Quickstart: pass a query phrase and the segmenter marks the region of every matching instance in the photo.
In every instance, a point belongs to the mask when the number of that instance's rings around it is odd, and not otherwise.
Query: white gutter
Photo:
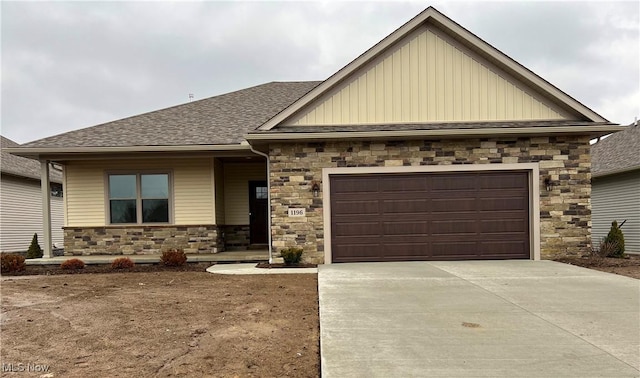
[[[625,126],[607,125],[600,126],[566,126],[544,127],[500,128],[468,129],[448,129],[426,130],[362,131],[341,131],[319,132],[303,132],[305,126],[300,126],[300,132],[275,132],[253,133],[245,135],[245,139],[258,141],[265,140],[292,140],[325,139],[382,138],[405,138],[418,139],[428,137],[473,137],[486,136],[547,134],[547,135],[568,133],[572,134],[585,133],[615,132],[625,130]]]
[[[121,146],[99,147],[21,147],[3,148],[3,150],[17,156],[26,156],[65,154],[107,153],[142,152],[177,152],[220,151],[247,151],[251,148],[243,144],[232,144],[230,145],[189,145],[167,146]]]
[[[253,146],[249,145],[250,150],[254,153],[259,155],[265,157],[266,161],[267,175],[268,193],[267,191],[268,199],[267,197],[268,203],[267,213],[268,217],[268,247],[269,263],[271,264],[273,263],[272,248],[272,243],[271,220],[271,203],[270,180],[270,169],[269,158],[268,154],[255,150]]]

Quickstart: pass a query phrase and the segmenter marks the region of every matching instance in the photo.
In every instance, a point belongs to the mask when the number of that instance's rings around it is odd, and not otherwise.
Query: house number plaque
[[[306,216],[306,209],[304,208],[289,208],[288,211],[288,217],[302,217]]]

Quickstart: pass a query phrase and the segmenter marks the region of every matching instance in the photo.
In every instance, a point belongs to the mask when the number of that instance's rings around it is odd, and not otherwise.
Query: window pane
[[[136,175],[109,175],[109,196],[111,199],[118,198],[137,198],[136,189]]]
[[[169,222],[168,200],[164,199],[155,199],[151,200],[142,200],[143,218],[143,223],[158,223],[162,222],[166,223]]]
[[[136,223],[136,200],[110,200],[110,217],[111,223]]]
[[[168,174],[147,174],[145,175],[141,175],[141,192],[142,198],[168,198]]]
[[[268,188],[266,187],[256,187],[256,199],[267,199],[268,197]]]

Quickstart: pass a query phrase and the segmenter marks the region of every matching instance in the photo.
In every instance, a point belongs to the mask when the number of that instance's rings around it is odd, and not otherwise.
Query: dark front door
[[[250,219],[250,244],[267,244],[268,220],[268,187],[266,181],[249,181],[249,197]]]

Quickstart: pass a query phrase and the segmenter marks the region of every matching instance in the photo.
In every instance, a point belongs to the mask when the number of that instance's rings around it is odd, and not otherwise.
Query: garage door
[[[401,174],[330,175],[331,221],[331,246],[332,262],[439,260],[516,259],[530,259],[529,224],[529,185],[528,172],[490,171],[472,172]]]

